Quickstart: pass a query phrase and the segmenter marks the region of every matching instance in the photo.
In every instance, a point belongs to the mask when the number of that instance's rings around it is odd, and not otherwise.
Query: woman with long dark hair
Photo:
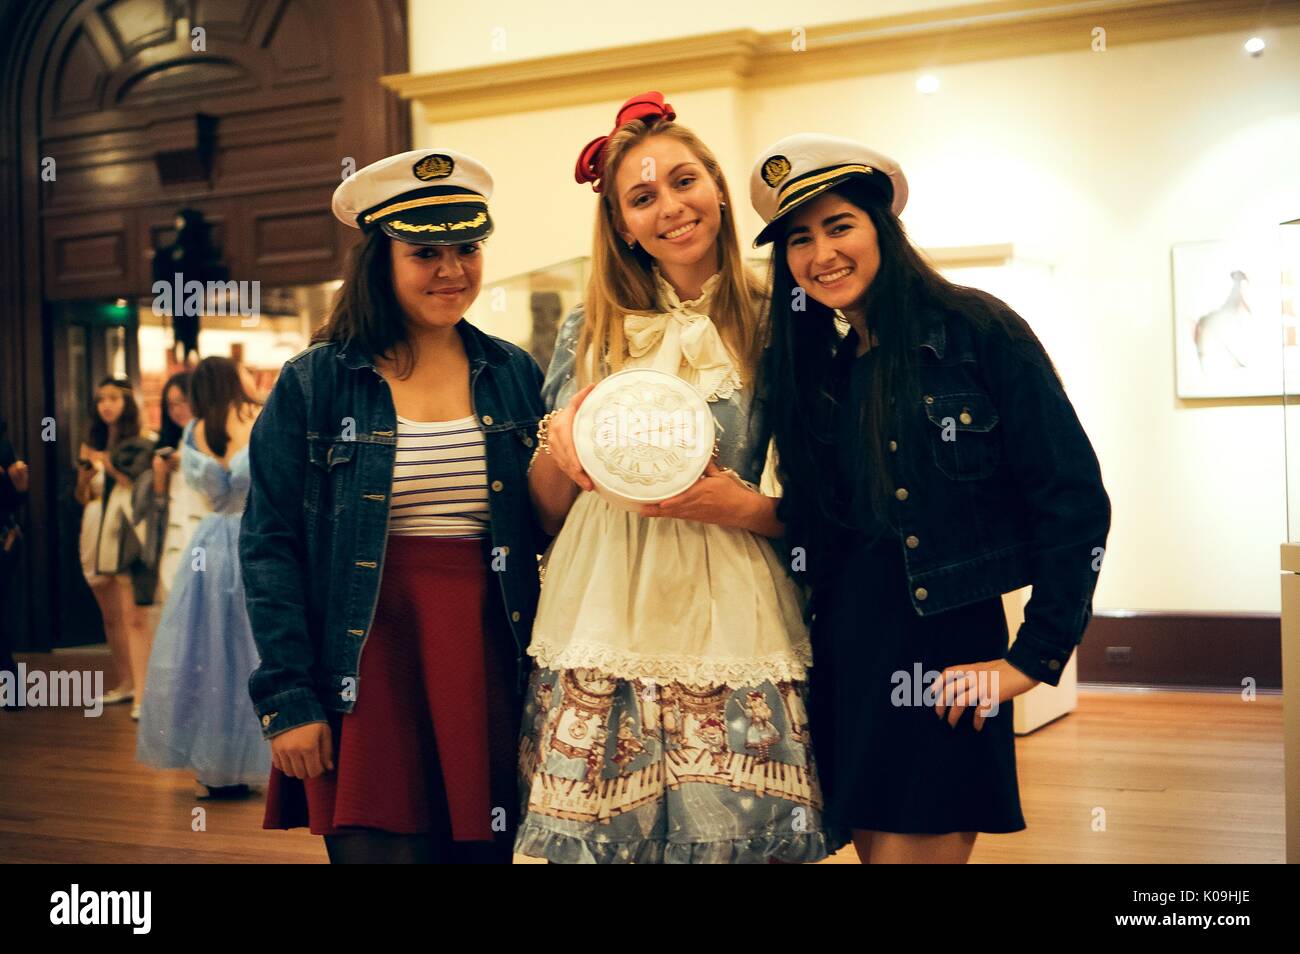
[[[133,483],[148,469],[151,443],[142,433],[139,409],[130,381],[109,376],[99,382],[85,439],[79,448],[74,497],[83,507],[79,549],[83,572],[99,607],[117,682],[102,698],[103,704],[126,703],[135,697],[132,652],[142,644],[146,622],[143,608],[135,602],[130,545]]]
[[[162,536],[158,561],[159,584],[158,600],[165,602],[187,549],[187,545],[202,517],[210,511],[210,500],[179,475],[186,457],[194,453],[182,435],[194,413],[190,403],[189,392],[192,371],[186,370],[175,373],[164,387],[163,423],[153,463],[153,491],[164,503],[165,530]],[[173,447],[170,453],[158,451]]]
[[[139,718],[153,638],[184,550],[202,516],[211,511],[207,499],[186,480],[177,476],[185,449],[182,439],[184,429],[192,417],[188,394],[191,371],[185,370],[170,375],[162,389],[160,435],[153,449],[151,479],[137,481],[133,491],[134,517],[137,528],[142,531],[140,562],[134,576],[136,604],[145,607],[146,623],[139,635],[141,643],[132,646],[132,662],[136,693],[131,715],[134,720]]]
[[[480,162],[458,152],[421,150],[388,157],[355,172],[336,191],[332,208],[342,223],[363,230],[332,314],[311,347],[285,364],[253,436],[251,493],[240,539],[248,607],[262,661],[248,686],[274,758],[263,826],[269,829],[307,826],[323,839],[331,862],[510,862],[517,802],[513,768],[523,661],[538,590],[537,555],[546,545],[528,496],[527,466],[541,412],[541,369],[522,348],[481,331],[463,317],[481,289],[492,179]]]
[[[175,577],[153,643],[147,678],[149,691],[141,706],[136,758],[157,768],[189,768],[206,791],[202,797],[235,797],[248,794],[248,783],[263,781],[270,768],[270,756],[245,690],[258,659],[246,611],[239,564],[238,534],[248,488],[248,441],[260,409],[251,373],[227,357],[206,357],[197,364],[190,379],[189,398],[194,417],[183,430],[181,476],[208,500],[211,510],[197,525]]]
[[[907,198],[906,180],[895,162],[851,140],[800,134],[777,142],[760,156],[751,178],[751,198],[766,224],[755,245],[772,242],[771,339],[760,378],[784,494],[779,510],[792,543],[805,549],[813,599],[813,723],[831,823],[850,829],[862,861],[966,861],[978,833],[1024,829],[1016,776],[1012,699],[1041,682],[1056,685],[1088,621],[1110,514],[1097,460],[1049,358],[1027,323],[1004,303],[982,291],[950,284],[910,245],[898,216]],[[1011,648],[1000,594],[1033,585],[1023,624]],[[841,339],[838,317],[850,328]]]

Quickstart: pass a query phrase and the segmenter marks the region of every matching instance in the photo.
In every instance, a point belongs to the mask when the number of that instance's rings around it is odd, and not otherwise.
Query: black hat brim
[[[892,186],[887,176],[875,173],[847,172],[843,175],[832,178],[796,195],[787,203],[780,210],[760,232],[753,243],[754,249],[773,242],[783,234],[788,225],[790,215],[803,205],[841,184],[847,181],[855,179],[876,185],[876,191],[887,206],[893,200]],[[883,179],[884,187],[879,185]]]
[[[481,204],[450,204],[409,209],[386,218],[377,223],[380,229],[391,238],[418,245],[456,245],[480,241],[492,233],[494,225],[486,207]]]

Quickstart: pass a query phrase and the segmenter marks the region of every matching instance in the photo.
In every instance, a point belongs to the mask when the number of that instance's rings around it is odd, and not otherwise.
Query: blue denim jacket
[[[889,444],[895,488],[892,517],[905,561],[910,599],[916,614],[926,616],[1032,585],[1022,625],[1006,659],[1033,678],[1055,686],[1089,621],[1111,514],[1096,455],[1059,380],[1047,370],[1041,372],[1000,332],[980,333],[964,318],[932,309],[924,313],[925,333],[920,344],[920,393],[894,407],[896,436]],[[852,332],[842,343],[842,351],[857,347]],[[817,606],[815,585],[810,615]]]
[[[321,343],[288,360],[252,432],[250,444],[251,487],[240,530],[240,555],[248,614],[261,662],[249,680],[250,693],[266,738],[307,723],[326,721],[326,711],[351,712],[361,689],[358,680],[359,659],[374,617],[382,576],[396,448],[396,412],[389,387],[368,357],[338,343]],[[484,540],[484,557],[500,582],[500,598],[492,597],[501,634],[511,633],[521,689],[527,674],[526,648],[539,593],[537,557],[550,541],[537,522],[527,487],[527,469],[543,407],[540,395],[542,373],[535,360],[520,347],[485,333],[463,319],[457,324],[469,361],[473,411],[485,434],[492,535]]]

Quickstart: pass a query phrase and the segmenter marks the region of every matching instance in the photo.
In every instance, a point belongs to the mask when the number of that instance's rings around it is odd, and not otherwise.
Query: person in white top
[[[798,587],[770,541],[784,532],[775,515],[776,500],[757,491],[767,451],[750,389],[762,339],[759,284],[743,265],[725,179],[713,154],[692,132],[672,122],[676,115],[658,92],[625,103],[611,135],[592,141],[578,162],[578,182],[591,181],[598,193],[592,277],[584,304],[563,322],[542,394],[552,410],[541,433],[547,445],[530,470],[530,489],[546,530],[558,534],[545,556],[543,584],[529,652],[536,662],[526,700],[520,762],[525,810],[515,851],[559,863],[752,863],[817,861],[835,846],[821,824],[821,796],[806,717],[806,682],[811,656]],[[632,367],[652,367],[681,376],[708,401],[720,433],[718,457],[687,492],[638,511],[625,511],[599,494],[576,458],[572,436],[573,416],[600,376]]]
[[[83,573],[98,605],[117,683],[100,698],[104,705],[133,701],[136,690],[132,654],[147,644],[143,633],[147,623],[144,608],[136,604],[133,591],[128,537],[131,533],[131,487],[148,467],[152,435],[142,432],[139,409],[129,380],[107,377],[97,385],[91,423],[78,452],[75,500],[83,506],[79,550]]]

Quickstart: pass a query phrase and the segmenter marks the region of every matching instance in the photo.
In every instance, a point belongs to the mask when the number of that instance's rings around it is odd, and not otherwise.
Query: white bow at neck
[[[710,401],[729,398],[741,385],[741,379],[729,353],[708,313],[714,294],[721,280],[721,272],[704,281],[699,298],[683,301],[655,266],[653,272],[660,303],[667,310],[653,315],[625,315],[623,324],[630,358],[628,367],[650,367],[677,375],[694,386],[701,396]]]

